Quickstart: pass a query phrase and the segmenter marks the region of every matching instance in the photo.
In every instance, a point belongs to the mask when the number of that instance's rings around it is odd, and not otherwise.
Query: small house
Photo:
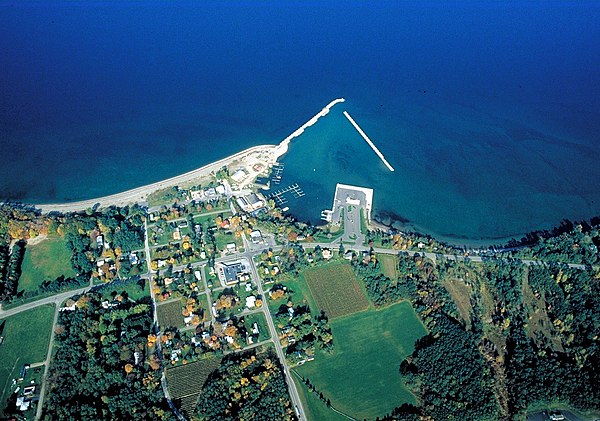
[[[246,307],[250,309],[256,307],[256,297],[254,296],[249,296],[247,297],[246,298]]]
[[[172,235],[174,240],[178,241],[181,240],[181,233],[179,228],[176,228],[173,233]]]
[[[253,230],[250,234],[250,238],[252,242],[252,243],[257,244],[261,243],[263,239],[262,236],[261,232],[258,230]]]

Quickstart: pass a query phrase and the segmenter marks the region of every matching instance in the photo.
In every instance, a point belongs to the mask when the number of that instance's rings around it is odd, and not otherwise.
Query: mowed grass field
[[[44,361],[47,354],[54,315],[54,305],[44,305],[4,319],[0,319],[0,336],[5,337],[0,349],[0,415],[7,399],[13,391],[11,387],[12,379],[19,376],[22,366],[27,363],[31,364]]]
[[[382,271],[385,276],[393,280],[397,280],[398,276],[397,266],[398,262],[397,257],[393,255],[383,254],[379,254],[377,257],[381,265]]]
[[[345,263],[334,262],[329,264],[308,269],[302,273],[309,287],[311,293],[319,310],[323,310],[330,319],[332,319],[365,310],[369,307],[369,303],[353,271],[349,264]]]
[[[160,329],[164,329],[170,327],[182,328],[185,325],[184,320],[182,313],[182,308],[186,301],[185,297],[177,300],[158,304],[156,308],[158,321]]]
[[[18,290],[32,291],[37,290],[44,280],[53,280],[61,276],[69,277],[75,275],[70,263],[71,253],[66,244],[66,239],[56,236],[45,239],[38,244],[30,245],[26,245],[26,249],[22,265],[22,273],[19,282]]]
[[[305,364],[294,369],[302,376],[307,378],[329,399],[335,408],[357,419],[372,419],[385,414],[404,403],[415,403],[415,398],[404,386],[399,373],[399,366],[403,359],[413,351],[415,341],[426,334],[426,330],[411,306],[409,302],[402,302],[379,310],[371,310],[336,320],[330,321],[335,343],[334,352],[330,355],[318,351],[314,361]],[[323,408],[318,408],[319,415],[311,418],[315,420],[328,419],[338,419],[333,412],[331,418],[322,418]]]
[[[194,413],[198,399],[204,384],[211,373],[219,367],[220,361],[218,358],[212,357],[207,359],[201,360],[185,365],[167,369],[166,374],[167,384],[173,400],[189,419]]]
[[[300,397],[303,408],[308,421],[348,421],[348,418],[335,412],[326,406],[326,404],[318,398],[315,394],[310,392],[305,384],[296,375],[292,375]],[[297,369],[292,369],[293,371]]]

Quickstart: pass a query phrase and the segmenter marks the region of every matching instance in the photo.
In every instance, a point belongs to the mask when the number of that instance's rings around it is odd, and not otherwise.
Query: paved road
[[[414,250],[399,250],[375,247],[373,248],[376,253],[385,254],[392,254],[396,255],[400,253],[404,253],[409,256],[414,256],[415,254],[419,254],[428,258],[434,261],[440,256],[449,260],[464,261],[468,261],[480,263],[485,261],[486,257],[476,256],[466,256],[451,254],[443,254]],[[304,248],[312,248],[319,246],[322,248],[337,248],[340,243],[302,243]],[[556,262],[550,262],[539,260],[520,259],[523,264],[530,266],[554,264]],[[346,247],[356,251],[367,251],[371,249],[367,246],[359,245]],[[586,266],[582,264],[567,264],[568,267],[584,270]],[[507,260],[507,258],[498,257],[497,260]],[[487,258],[490,260],[494,260],[494,258]]]
[[[559,412],[564,416],[566,420],[571,421],[589,421],[597,419],[597,417],[588,417],[576,414],[568,410],[560,410]],[[529,414],[525,417],[527,421],[547,421],[550,419],[546,412],[540,412]]]
[[[55,330],[57,323],[58,316],[60,308],[60,303],[56,304],[50,338],[46,359],[43,363],[44,367],[44,374],[41,385],[39,399],[37,407],[35,420],[41,419],[42,411],[47,385],[47,380],[49,373],[49,368],[51,360],[54,340],[55,338]]]
[[[344,216],[344,233],[342,237],[342,241],[347,242],[353,242],[356,244],[363,244],[365,241],[365,235],[361,231],[361,220],[360,211],[361,207],[353,205],[347,205],[343,208],[345,209]]]
[[[301,421],[306,421],[306,419],[300,398],[297,389],[286,361],[285,356],[278,337],[278,333],[273,321],[271,314],[265,300],[262,307],[270,332],[275,348],[277,354],[281,363],[288,386],[289,393],[292,403],[296,409],[298,418]],[[259,294],[264,298],[266,297],[261,280],[258,273],[254,260],[250,257],[250,263],[252,275],[256,281]]]
[[[144,221],[145,245],[145,250],[148,276],[148,280],[147,280],[153,308],[153,318],[155,334],[157,336],[156,347],[159,358],[162,360],[162,351],[158,321],[156,308],[157,306],[154,294],[152,290],[152,274],[154,273],[151,268],[150,252],[148,231],[147,222],[147,217]],[[179,420],[185,421],[185,419],[179,412],[173,403],[168,388],[164,369],[161,376],[161,386],[166,399],[171,409]]]
[[[44,305],[49,304],[54,304],[59,307],[64,301],[71,297],[75,295],[81,294],[86,291],[90,289],[93,285],[91,280],[88,286],[73,290],[71,290],[47,297],[6,310],[0,308],[0,319],[9,317],[16,314]]]

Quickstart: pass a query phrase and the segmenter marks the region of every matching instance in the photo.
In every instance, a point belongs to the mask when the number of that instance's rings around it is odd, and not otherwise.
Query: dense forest
[[[230,421],[239,420],[295,420],[296,416],[290,402],[283,373],[277,357],[272,350],[257,353],[253,350],[239,354],[230,354],[221,362],[221,366],[211,374],[204,386],[198,402],[198,410],[201,416],[208,420]]]
[[[78,298],[72,311],[60,311],[56,330],[55,351],[48,378],[49,389],[43,410],[43,419],[119,420],[126,419],[166,420],[174,417],[167,404],[161,389],[161,368],[157,358],[148,351],[147,340],[152,328],[151,306],[146,302],[138,302],[118,296],[111,306],[102,305],[102,297],[96,293],[89,293]]]

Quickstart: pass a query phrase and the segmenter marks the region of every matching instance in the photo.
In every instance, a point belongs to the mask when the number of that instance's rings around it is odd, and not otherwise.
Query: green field
[[[310,392],[307,387],[294,373],[297,369],[292,369],[294,381],[297,387],[304,411],[306,416],[309,421],[318,421],[322,420],[329,421],[348,421],[348,418],[345,417],[336,413],[326,406],[326,404],[318,398],[315,394]]]
[[[381,265],[382,271],[384,275],[393,280],[397,280],[398,276],[397,268],[398,260],[396,256],[387,254],[379,254],[377,257]]]
[[[104,283],[96,290],[102,293],[104,299],[111,299],[118,294],[125,295],[129,298],[137,301],[144,297],[148,297],[150,296],[147,279],[140,278],[142,279],[129,278],[131,279],[113,281],[109,283]]]
[[[403,302],[378,310],[371,310],[330,322],[334,338],[335,345],[333,354],[329,355],[318,352],[314,361],[294,368],[300,375],[309,379],[331,402],[335,408],[357,419],[372,419],[385,414],[404,403],[415,403],[415,398],[405,387],[399,375],[399,367],[402,360],[413,351],[415,341],[427,332],[408,302]],[[314,419],[339,419],[333,411],[331,418],[322,418],[316,414]],[[319,413],[323,412],[323,408],[318,408]],[[317,402],[308,406],[318,406]],[[305,397],[309,402],[311,397]]]
[[[185,324],[184,323],[184,318],[182,314],[182,309],[187,299],[183,298],[178,300],[172,301],[165,303],[158,304],[156,308],[158,321],[160,329],[164,329],[170,327],[182,328]]]
[[[191,363],[166,370],[166,377],[170,393],[175,403],[184,413],[189,419],[194,412],[199,395],[205,382],[211,373],[219,367],[220,361],[219,359],[212,357],[207,359],[201,360]]]
[[[369,307],[369,303],[356,277],[349,264],[345,263],[334,262],[329,264],[308,269],[303,272],[304,277],[318,308],[326,313],[328,317],[333,318],[339,317],[365,310]]]
[[[53,280],[61,276],[70,277],[75,275],[70,263],[71,253],[66,244],[65,239],[58,237],[52,237],[33,245],[27,245],[26,250],[22,264],[22,273],[19,282],[19,290],[32,291],[36,291],[44,280]]]
[[[269,310],[270,309],[272,313],[277,313],[279,307],[287,303],[288,299],[292,301],[294,305],[307,305],[313,314],[318,314],[317,306],[306,282],[306,281],[301,273],[298,277],[280,282],[288,288],[288,295],[284,298],[276,300],[268,299]],[[268,292],[265,296],[269,297]]]
[[[0,336],[4,337],[4,341],[0,346],[0,408],[2,408],[6,400],[13,391],[10,386],[13,378],[19,377],[22,366],[27,363],[31,364],[44,361],[47,355],[51,330],[54,316],[54,305],[46,305],[0,320]]]
[[[250,333],[252,330],[254,322],[255,324],[256,322],[259,329],[258,342],[266,340],[270,338],[270,334],[266,320],[264,314],[261,312],[255,313],[244,316],[245,326],[246,330]]]

